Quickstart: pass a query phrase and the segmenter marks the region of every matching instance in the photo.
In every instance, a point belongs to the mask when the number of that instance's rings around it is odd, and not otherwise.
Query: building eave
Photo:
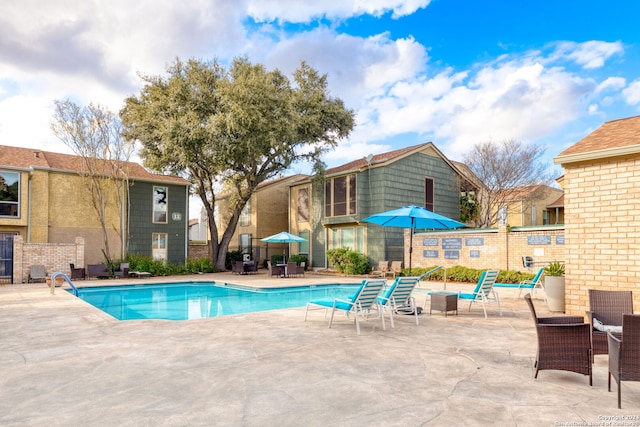
[[[559,165],[604,159],[609,158],[640,154],[640,145],[629,145],[631,146],[620,147],[608,149],[598,150],[580,153],[560,156],[553,158],[554,164],[559,164]]]

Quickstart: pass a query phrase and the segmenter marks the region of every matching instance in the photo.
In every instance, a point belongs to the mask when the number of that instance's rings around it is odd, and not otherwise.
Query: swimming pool
[[[307,302],[317,299],[345,298],[353,294],[358,285],[326,285],[265,289],[242,288],[235,286],[210,282],[182,282],[175,283],[78,288],[78,297],[116,318],[120,320],[149,319],[186,320],[305,306]]]

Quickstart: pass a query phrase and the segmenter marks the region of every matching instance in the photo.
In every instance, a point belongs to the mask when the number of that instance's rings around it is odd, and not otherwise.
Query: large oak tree
[[[335,147],[340,139],[347,137],[354,125],[354,112],[346,108],[341,100],[330,96],[327,85],[327,77],[303,62],[293,74],[293,81],[277,69],[268,72],[263,65],[252,64],[245,58],[238,58],[227,68],[216,61],[205,62],[193,59],[183,62],[178,59],[167,68],[168,76],[142,76],[145,84],[139,95],[127,98],[121,114],[126,137],[142,143],[141,155],[146,166],[156,170],[178,173],[190,179],[207,212],[210,233],[212,261],[218,270],[224,270],[226,253],[241,212],[257,185],[286,171],[296,162],[307,161],[315,165],[316,170],[322,170],[321,155]],[[232,206],[228,223],[217,225],[214,213],[217,192],[223,187],[233,189]],[[218,229],[224,230],[219,238]]]

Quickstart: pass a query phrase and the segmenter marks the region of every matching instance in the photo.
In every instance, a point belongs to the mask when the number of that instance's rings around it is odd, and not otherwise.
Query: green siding
[[[167,260],[173,264],[181,264],[186,262],[186,242],[188,237],[186,233],[186,221],[188,221],[187,187],[172,185],[165,183],[155,183],[137,182],[131,185],[130,192],[129,227],[130,232],[129,239],[129,253],[135,255],[152,256],[152,233],[168,233]],[[152,220],[153,200],[153,185],[168,187],[168,224],[154,224]],[[181,213],[181,220],[172,219],[173,213]]]
[[[382,167],[367,169],[357,174],[358,199],[356,215],[336,218],[324,218],[324,185],[314,185],[315,208],[313,221],[314,265],[325,266],[325,226],[344,224],[355,224],[373,214],[410,205],[425,206],[425,178],[434,178],[434,212],[455,219],[459,219],[459,193],[458,176],[445,160],[439,157],[420,153],[416,153]],[[383,260],[404,260],[404,228],[384,227],[372,224],[367,224],[367,254],[372,262]]]

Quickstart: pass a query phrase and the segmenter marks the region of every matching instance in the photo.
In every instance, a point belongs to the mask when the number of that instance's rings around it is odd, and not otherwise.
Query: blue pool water
[[[212,317],[303,306],[308,302],[315,299],[324,299],[345,298],[353,294],[358,285],[327,285],[266,289],[249,289],[217,284],[213,282],[183,282],[179,283],[78,288],[78,297],[120,320],[145,319],[183,320]]]

